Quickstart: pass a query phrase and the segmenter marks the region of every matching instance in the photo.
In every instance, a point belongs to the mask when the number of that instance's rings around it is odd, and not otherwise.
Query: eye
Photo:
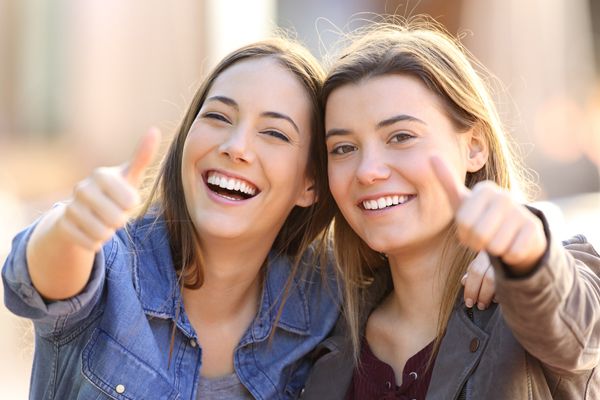
[[[415,137],[413,135],[406,132],[398,132],[400,133],[393,134],[389,141],[391,143],[403,143]]]
[[[330,152],[330,154],[337,155],[342,155],[347,154],[355,150],[356,150],[356,146],[348,144],[342,144],[334,146]]]
[[[231,123],[227,117],[222,114],[214,112],[207,112],[202,115],[203,118],[216,120],[221,121],[227,123]]]
[[[266,131],[261,131],[261,133],[266,135],[271,136],[285,142],[290,142],[290,139],[286,135],[279,131],[275,130],[264,130]]]

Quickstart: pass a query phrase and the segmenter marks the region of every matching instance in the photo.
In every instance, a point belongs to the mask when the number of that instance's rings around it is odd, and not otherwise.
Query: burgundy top
[[[431,378],[432,368],[425,371],[426,365],[433,347],[433,341],[407,360],[403,370],[402,385],[397,387],[394,371],[391,366],[377,358],[373,353],[365,339],[362,343],[359,365],[354,371],[351,383],[345,398],[347,400],[420,400],[425,398]]]

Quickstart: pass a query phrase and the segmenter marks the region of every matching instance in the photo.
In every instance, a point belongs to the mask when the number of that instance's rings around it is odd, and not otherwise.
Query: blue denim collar
[[[170,250],[168,234],[164,220],[150,214],[139,220],[128,229],[135,246],[137,254],[134,267],[134,285],[146,315],[166,319],[174,319],[177,303],[183,305]],[[285,290],[291,267],[291,262],[287,256],[277,256],[272,252],[269,257],[260,308],[258,314],[243,341],[252,339],[258,341],[266,339],[270,334],[281,305],[281,299]],[[298,279],[294,279],[277,326],[291,333],[306,335],[310,335],[310,319],[309,308],[304,287]],[[184,313],[180,311],[177,326],[189,337],[195,336],[194,331]]]

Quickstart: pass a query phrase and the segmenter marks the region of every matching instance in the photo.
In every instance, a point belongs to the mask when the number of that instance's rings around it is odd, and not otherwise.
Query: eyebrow
[[[272,118],[282,119],[287,121],[291,124],[298,134],[300,134],[299,128],[292,118],[284,114],[277,112],[272,111],[269,111],[261,113],[261,116],[265,117]]]
[[[288,121],[293,127],[297,133],[300,133],[299,129],[297,125],[292,118],[284,114],[278,112],[272,111],[268,111],[261,113],[262,118],[263,117],[281,119]],[[211,101],[217,101],[225,104],[232,107],[237,111],[239,111],[239,106],[237,102],[229,97],[216,95],[218,96],[212,96],[206,99],[206,102]]]
[[[400,114],[384,120],[378,123],[377,122],[376,129],[380,129],[394,124],[401,121],[405,121],[416,122],[424,125],[428,125],[425,122],[417,118],[410,115],[404,114]]]
[[[381,121],[376,124],[376,129],[379,129],[390,126],[398,122],[403,121],[417,122],[424,125],[428,125],[423,121],[410,115],[404,114],[400,114]],[[350,134],[350,130],[347,129],[335,128],[328,130],[325,136],[326,140],[327,139],[332,136],[336,136],[338,135],[342,136]]]
[[[225,104],[234,108],[238,111],[239,111],[239,106],[236,101],[228,97],[222,96],[216,95],[218,96],[212,96],[206,99],[205,102],[212,101],[217,101]]]

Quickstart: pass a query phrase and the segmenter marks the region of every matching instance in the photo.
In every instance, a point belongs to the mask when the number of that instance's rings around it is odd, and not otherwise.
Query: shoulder
[[[315,253],[303,254],[299,262],[295,261],[284,255],[270,254],[265,277],[264,288],[266,297],[277,310],[281,304],[281,300],[285,299],[279,322],[280,325],[289,324],[299,331],[307,332],[318,330],[331,330],[339,314],[341,295],[334,274],[327,273],[328,267],[322,268],[318,258],[314,257]]]

